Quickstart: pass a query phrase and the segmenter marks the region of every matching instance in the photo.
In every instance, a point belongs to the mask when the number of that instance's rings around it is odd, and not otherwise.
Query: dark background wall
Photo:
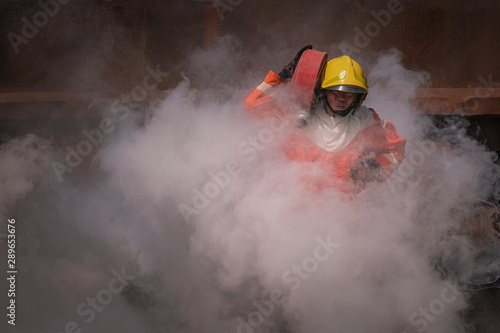
[[[157,66],[170,75],[157,86],[160,91],[175,87],[185,73],[192,79],[193,86],[217,87],[217,80],[230,80],[243,87],[249,86],[246,74],[262,75],[269,69],[279,69],[293,55],[289,50],[296,50],[306,44],[312,44],[318,49],[350,53],[364,63],[374,61],[379,53],[394,47],[402,52],[404,67],[430,73],[430,87],[481,87],[480,76],[500,82],[500,63],[497,58],[500,53],[500,3],[495,0],[424,0],[420,1],[400,0],[362,0],[308,1],[224,0],[217,2],[198,0],[136,0],[40,0],[11,1],[0,2],[0,120],[0,131],[5,135],[11,136],[30,131],[43,135],[62,136],[72,132],[72,126],[99,116],[92,107],[93,97],[78,95],[86,92],[99,92],[100,96],[115,96],[121,91],[128,91],[142,81],[146,66]],[[217,75],[221,68],[198,67],[193,73],[193,54],[200,49],[210,49],[218,42],[217,36],[235,36],[237,53],[245,55],[234,60],[227,75]],[[40,93],[49,92],[73,92],[78,94],[64,100],[54,100],[42,94],[22,96],[12,103],[12,92]],[[499,122],[496,116],[485,119],[485,123]],[[209,83],[204,72],[215,74]],[[491,114],[500,112],[495,107],[491,107]],[[56,120],[62,117],[65,123]]]
[[[92,90],[131,87],[141,75],[141,62],[159,63],[173,73],[182,70],[183,60],[194,48],[209,45],[208,31],[235,35],[241,41],[243,49],[250,55],[279,46],[293,48],[311,42],[318,50],[343,41],[354,47],[357,29],[364,31],[374,19],[372,12],[378,13],[392,6],[401,9],[400,13],[391,15],[386,27],[380,26],[380,30],[361,50],[364,57],[372,53],[394,47],[403,52],[405,66],[431,73],[435,87],[460,87],[476,85],[478,76],[492,73],[494,78],[500,76],[500,66],[496,57],[500,52],[499,34],[500,28],[500,4],[493,0],[470,1],[464,0],[407,1],[349,1],[345,0],[329,1],[230,1],[210,12],[211,2],[194,0],[160,1],[105,1],[91,0],[58,2],[44,0],[48,7],[56,3],[59,11],[44,24],[43,17],[36,14],[43,9],[37,1],[3,1],[0,5],[0,27],[3,35],[0,41],[0,88],[4,91]],[[22,37],[23,17],[32,23],[35,17],[42,26],[27,43],[19,43],[17,54],[8,36],[12,32]],[[175,84],[179,76],[173,75],[162,88]],[[357,38],[365,44],[366,39]]]
[[[220,0],[216,2],[200,0],[110,0],[5,0],[0,2],[0,145],[13,137],[33,133],[43,138],[52,138],[57,151],[74,146],[83,139],[82,130],[98,128],[101,112],[100,106],[141,84],[147,65],[169,73],[158,86],[159,91],[175,87],[187,74],[194,87],[216,88],[221,81],[228,81],[248,90],[270,69],[278,69],[290,60],[296,50],[306,44],[313,44],[316,49],[341,52],[350,51],[365,64],[375,61],[380,52],[396,47],[402,54],[404,67],[430,73],[430,88],[463,88],[480,86],[479,76],[500,82],[500,35],[500,2],[496,0],[338,0]],[[484,326],[498,327],[498,307],[500,296],[497,290],[489,290],[475,297],[471,313],[478,331]],[[468,120],[479,125],[491,151],[500,148],[498,109],[492,104],[491,115],[476,116]],[[226,67],[195,66],[197,51],[213,49],[220,42],[229,43],[235,58],[226,58]],[[71,174],[66,174],[68,182],[92,177],[91,157],[87,157]],[[52,215],[36,201],[32,206],[20,206],[18,210],[27,211],[32,207],[38,221],[46,219],[41,225],[52,225]],[[393,8],[390,19],[379,25],[373,15]],[[453,123],[441,115],[432,117],[438,129]],[[55,92],[66,98],[52,98],[49,92]],[[53,235],[65,235],[66,229],[58,230]],[[221,41],[216,36],[235,36]]]

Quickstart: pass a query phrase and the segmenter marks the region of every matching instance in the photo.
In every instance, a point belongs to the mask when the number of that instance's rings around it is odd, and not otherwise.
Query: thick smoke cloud
[[[451,123],[441,130],[423,118],[411,103],[416,88],[427,81],[427,74],[404,69],[399,51],[390,50],[365,65],[371,88],[365,104],[376,109],[382,117],[394,123],[400,135],[408,139],[406,161],[387,183],[370,184],[365,191],[353,196],[332,189],[317,193],[304,182],[304,165],[287,160],[279,144],[291,124],[261,121],[251,118],[243,108],[243,100],[260,79],[257,72],[246,73],[245,79],[237,80],[232,76],[245,54],[235,37],[225,36],[214,50],[197,50],[187,61],[185,79],[169,92],[167,98],[150,111],[151,115],[140,127],[135,120],[141,115],[127,117],[106,139],[95,157],[93,174],[85,175],[83,182],[75,175],[60,183],[52,174],[51,163],[59,153],[54,144],[32,135],[13,139],[2,146],[2,222],[14,216],[18,224],[19,252],[19,331],[61,332],[66,329],[85,332],[365,332],[466,332],[461,313],[468,305],[468,294],[459,283],[478,282],[477,272],[495,272],[494,267],[478,264],[478,244],[468,233],[472,212],[492,193],[491,181],[498,173],[490,152],[466,135],[463,124]],[[283,89],[277,91],[279,101],[288,93]]]

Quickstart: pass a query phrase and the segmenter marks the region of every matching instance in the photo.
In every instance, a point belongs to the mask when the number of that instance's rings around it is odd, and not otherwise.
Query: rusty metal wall
[[[34,130],[42,135],[56,133],[46,129],[58,118],[69,118],[55,135],[65,136],[75,124],[98,119],[99,114],[89,107],[95,97],[115,97],[141,83],[147,66],[156,66],[169,74],[158,86],[159,91],[174,88],[182,79],[183,72],[191,78],[193,86],[214,88],[221,82],[248,88],[269,70],[281,68],[298,49],[306,44],[313,44],[316,49],[325,50],[346,50],[363,63],[374,61],[380,53],[392,48],[400,50],[407,68],[431,73],[431,88],[484,87],[484,78],[490,85],[500,81],[500,62],[496,60],[500,51],[500,3],[495,0],[423,0],[419,1],[403,0],[278,0],[274,1],[258,0],[145,0],[141,1],[123,0],[8,0],[0,2],[0,120],[0,132],[12,135]],[[187,67],[194,51],[215,48],[220,36],[234,36],[234,48],[239,57],[222,73],[223,67],[209,68],[200,65],[194,70]],[[463,92],[452,89],[450,98],[430,100],[423,94],[429,113],[446,113],[464,102]],[[494,98],[480,101],[476,114],[500,114],[498,86]],[[248,79],[248,73],[256,78]]]
[[[0,6],[0,25],[2,33],[0,52],[0,88],[4,91],[94,90],[115,88],[124,89],[133,84],[141,77],[145,62],[158,63],[174,74],[162,88],[175,84],[187,54],[197,47],[208,47],[214,34],[232,34],[241,41],[241,46],[250,57],[268,49],[270,53],[281,48],[294,49],[310,42],[318,49],[327,49],[333,44],[343,42],[353,48],[353,54],[368,60],[376,53],[395,46],[404,54],[403,62],[409,68],[427,71],[432,75],[433,85],[437,87],[464,87],[478,85],[477,77],[492,74],[494,79],[500,77],[500,66],[496,56],[500,53],[498,39],[500,32],[500,3],[494,0],[466,1],[427,0],[419,1],[400,0],[354,1],[290,1],[238,0],[214,2],[198,0],[156,1],[63,1],[47,0],[59,7],[57,12],[45,22],[40,12],[46,12],[37,1],[4,1]],[[27,34],[26,20],[36,27],[37,33]],[[26,40],[14,48],[13,33]],[[245,67],[262,65],[257,59]],[[280,64],[283,59],[277,58],[271,66]],[[390,12],[390,18],[382,15]]]

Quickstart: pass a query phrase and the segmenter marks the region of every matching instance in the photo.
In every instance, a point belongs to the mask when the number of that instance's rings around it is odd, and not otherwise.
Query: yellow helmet
[[[324,73],[321,84],[321,88],[331,90],[337,90],[361,94],[358,102],[358,106],[362,104],[368,92],[368,87],[366,77],[362,68],[358,63],[347,55],[343,55],[343,56],[335,58],[329,61],[325,67]]]

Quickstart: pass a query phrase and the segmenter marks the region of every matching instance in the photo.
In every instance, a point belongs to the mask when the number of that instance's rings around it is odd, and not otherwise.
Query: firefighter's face
[[[328,102],[334,111],[341,111],[347,109],[353,102],[355,97],[354,93],[340,91],[332,90],[327,90],[327,98]]]

